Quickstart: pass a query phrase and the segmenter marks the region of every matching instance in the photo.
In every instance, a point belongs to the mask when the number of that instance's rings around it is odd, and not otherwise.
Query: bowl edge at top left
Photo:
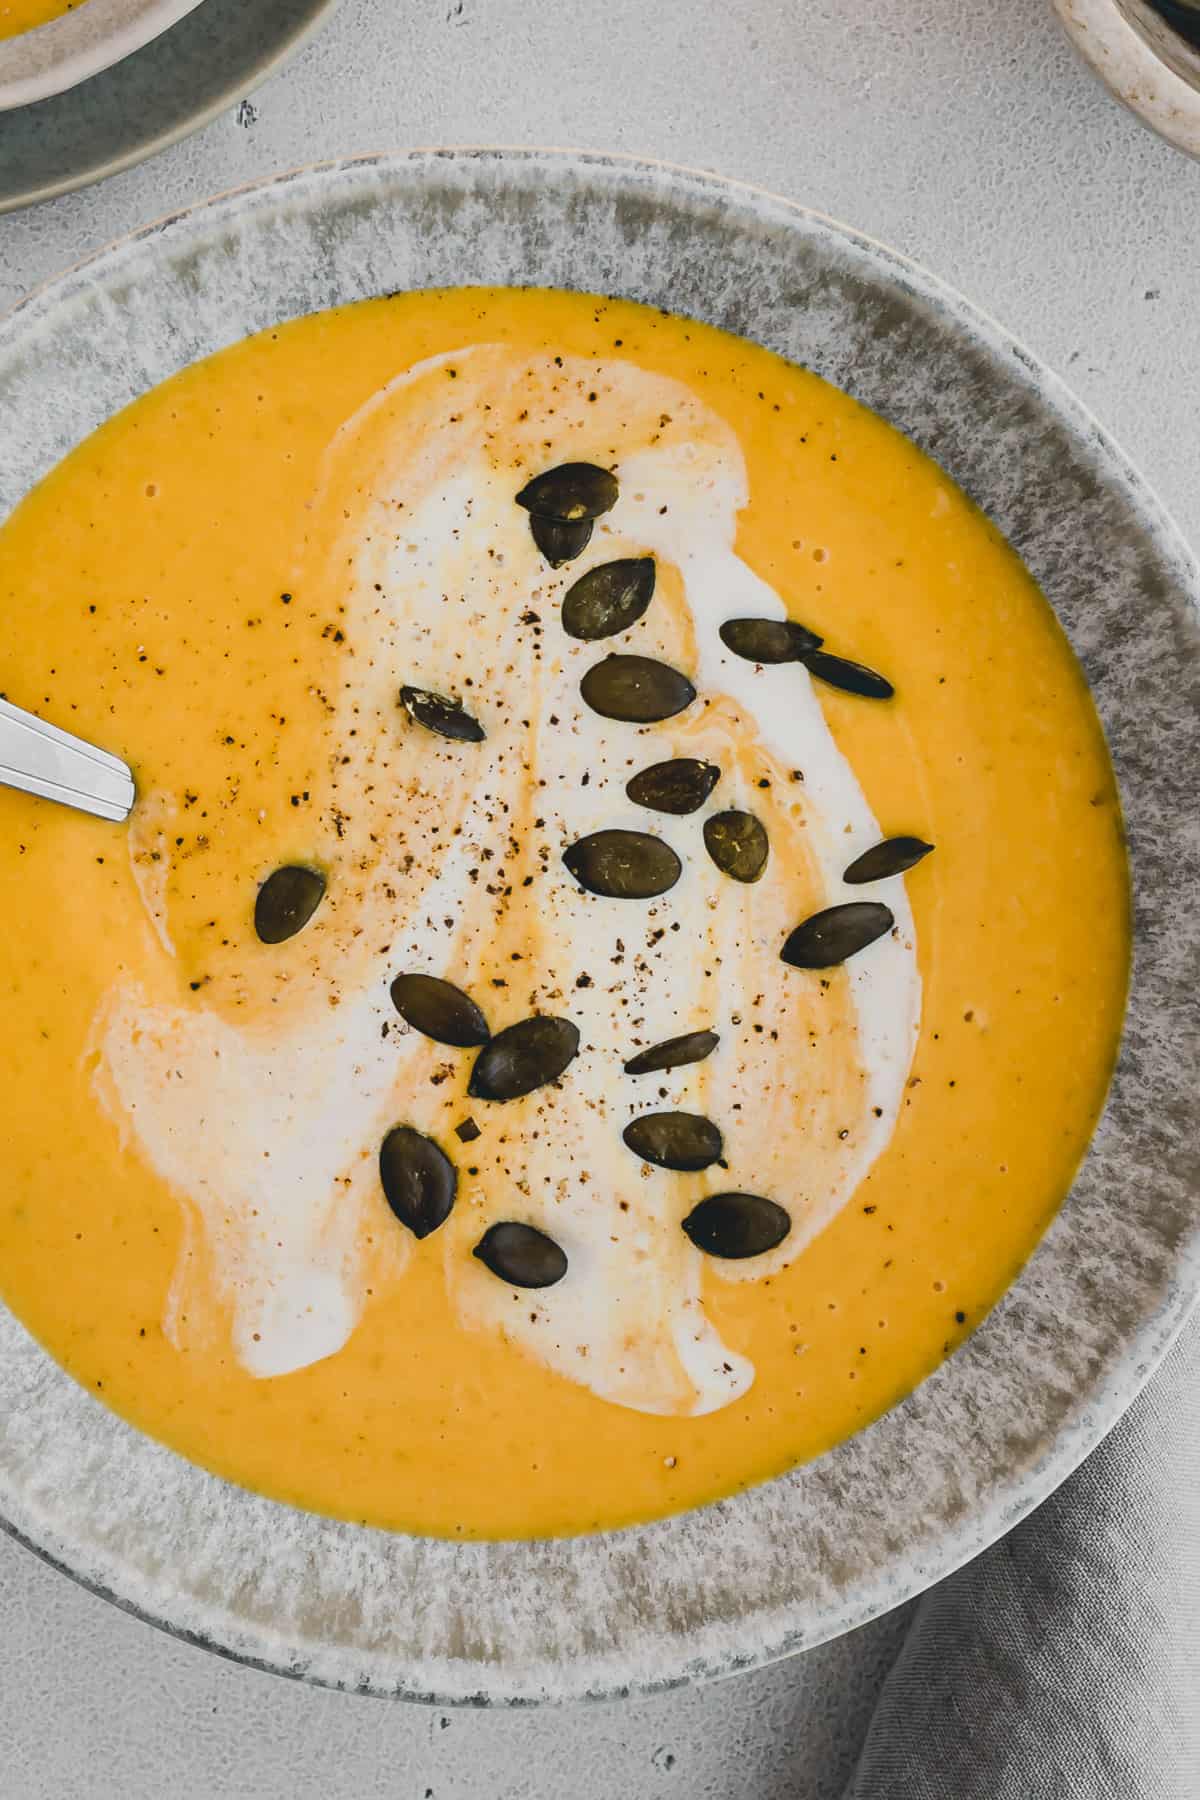
[[[194,9],[203,0],[90,0],[44,25],[10,38],[0,39],[0,113],[28,105],[69,90],[142,48]]]

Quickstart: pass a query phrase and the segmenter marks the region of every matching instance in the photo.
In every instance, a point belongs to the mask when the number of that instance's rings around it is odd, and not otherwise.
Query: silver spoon
[[[135,800],[135,787],[129,767],[122,760],[6,702],[0,700],[0,783],[115,822],[126,821]]]

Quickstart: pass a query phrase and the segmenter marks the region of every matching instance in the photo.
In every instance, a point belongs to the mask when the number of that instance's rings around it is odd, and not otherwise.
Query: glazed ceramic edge
[[[786,201],[702,174],[596,155],[485,150],[398,153],[300,171],[205,204],[116,244],[31,297],[0,323],[0,517],[89,430],[174,370],[263,326],[342,301],[421,286],[487,282],[571,286],[669,306],[762,342],[846,389],[910,434],[993,516],[1048,593],[1088,674],[1108,734],[1126,805],[1136,906],[1134,977],[1123,1049],[1104,1117],[1068,1201],[1007,1296],[967,1342],[898,1408],[815,1463],[702,1510],[625,1532],[537,1543],[455,1543],[381,1533],[306,1514],[235,1488],[176,1457],[100,1407],[0,1309],[0,1511],[14,1535],[90,1587],[174,1634],[251,1664],[342,1689],[449,1703],[515,1703],[641,1693],[751,1667],[838,1634],[903,1601],[985,1548],[1055,1488],[1116,1420],[1177,1334],[1200,1282],[1200,1085],[1195,1082],[1200,945],[1194,912],[1200,845],[1192,820],[1200,773],[1200,572],[1144,481],[1061,383],[989,320],[891,251]]]
[[[82,189],[141,163],[200,130],[254,92],[295,58],[328,23],[340,0],[261,0],[251,9],[241,0],[207,0],[172,30],[96,78],[86,92],[86,110],[66,106],[61,97],[19,111],[0,135],[0,216]],[[187,94],[186,105],[176,104],[181,93]]]
[[[1124,9],[1118,0],[1052,0],[1061,24],[1084,63],[1125,107],[1172,146],[1193,157],[1200,158],[1200,87],[1185,77],[1182,69],[1196,59],[1185,43],[1155,14],[1157,43]]]
[[[20,36],[0,40],[0,112],[37,102],[75,86],[137,51],[193,10],[202,0],[88,0],[86,4]]]

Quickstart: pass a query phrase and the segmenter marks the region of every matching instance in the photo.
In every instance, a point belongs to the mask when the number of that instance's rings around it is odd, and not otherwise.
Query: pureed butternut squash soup
[[[81,1383],[140,1428],[231,1479],[304,1507],[388,1527],[461,1536],[541,1535],[608,1528],[713,1499],[821,1453],[898,1400],[963,1339],[1011,1281],[1066,1193],[1100,1108],[1120,1031],[1128,955],[1127,876],[1114,778],[1084,680],[1046,603],[993,527],[908,440],[822,381],[733,336],[629,304],[555,292],[455,290],[363,303],[280,326],[182,372],[103,427],[33,491],[0,534],[7,697],[131,757],[140,797],[126,829],[3,792],[1,1284],[6,1302]]]
[[[48,23],[85,4],[87,0],[0,0],[0,41],[19,35]]]

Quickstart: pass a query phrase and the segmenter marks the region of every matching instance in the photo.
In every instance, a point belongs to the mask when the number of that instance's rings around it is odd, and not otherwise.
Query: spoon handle
[[[0,783],[115,822],[124,822],[134,803],[135,789],[131,773],[125,762],[4,701],[0,701]]]

